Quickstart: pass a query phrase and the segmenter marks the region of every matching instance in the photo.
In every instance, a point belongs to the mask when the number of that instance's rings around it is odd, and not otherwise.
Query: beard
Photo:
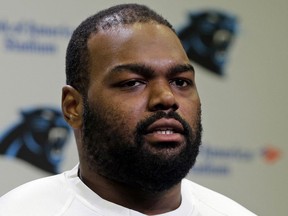
[[[98,107],[90,108],[87,102],[84,105],[84,121],[82,130],[83,149],[86,161],[88,162],[90,170],[111,180],[140,190],[154,193],[163,191],[172,187],[181,181],[187,174],[194,164],[198,155],[201,142],[202,127],[201,122],[201,111],[200,106],[197,112],[197,117],[195,120],[195,127],[193,131],[189,124],[174,111],[168,113],[160,111],[137,123],[135,130],[131,131],[127,125],[127,119],[120,115],[115,108],[105,109]],[[180,122],[184,129],[185,145],[177,155],[155,154],[145,147],[144,135],[150,125],[161,118],[173,118]],[[169,142],[165,147],[169,148]]]

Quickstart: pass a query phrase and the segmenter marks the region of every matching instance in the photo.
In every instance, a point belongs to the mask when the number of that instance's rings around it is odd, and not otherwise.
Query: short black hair
[[[72,35],[67,48],[66,57],[66,83],[72,86],[82,94],[82,96],[86,96],[89,84],[89,54],[87,44],[88,39],[92,33],[95,34],[100,30],[104,30],[109,29],[112,27],[131,24],[138,23],[153,23],[165,25],[175,32],[175,31],[170,23],[160,15],[146,6],[137,4],[121,4],[101,11],[83,21],[74,31]]]

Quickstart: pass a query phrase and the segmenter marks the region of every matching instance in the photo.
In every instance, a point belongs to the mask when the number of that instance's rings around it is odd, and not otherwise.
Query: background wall
[[[241,1],[233,0],[228,1],[222,0],[211,1],[205,0],[198,1],[178,0],[159,0],[157,1],[133,1],[149,5],[165,17],[178,29],[187,24],[189,12],[210,8],[222,10],[234,14],[238,17],[240,26],[236,39],[229,54],[230,61],[226,69],[226,76],[222,78],[213,74],[195,63],[197,74],[197,85],[202,99],[204,132],[203,147],[194,171],[189,174],[188,178],[224,194],[239,202],[257,214],[265,216],[276,215],[287,215],[288,211],[287,202],[288,197],[287,150],[287,124],[288,114],[287,87],[288,75],[287,71],[288,37],[287,15],[288,4],[287,0],[263,1],[245,0]],[[0,78],[1,93],[0,131],[4,131],[20,119],[19,110],[35,106],[49,106],[60,107],[61,89],[65,82],[64,71],[65,50],[69,39],[69,31],[78,25],[83,19],[101,9],[123,1],[97,1],[93,0],[75,1],[44,1],[28,0],[24,1],[16,0],[0,0]],[[23,183],[50,174],[18,159],[9,159],[2,155],[0,159],[0,195]],[[33,23],[37,26],[61,27],[66,33],[60,32],[52,34],[38,33],[31,34],[23,29],[11,32],[4,28],[4,24],[16,27],[20,22]],[[77,162],[77,156],[74,139],[70,136],[69,142],[64,151],[64,160],[61,166],[61,170],[71,169]],[[30,48],[13,47],[13,41],[30,41]]]

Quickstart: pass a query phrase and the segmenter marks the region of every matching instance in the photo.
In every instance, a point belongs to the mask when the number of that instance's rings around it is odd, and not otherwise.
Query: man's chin
[[[166,159],[168,160],[174,158],[178,156],[185,150],[186,144],[185,142],[180,143],[176,142],[170,142],[152,143],[146,143],[146,141],[142,147],[146,152],[157,157],[157,156],[162,159]]]
[[[126,149],[126,151],[118,151],[113,153],[113,162],[108,162],[106,159],[106,163],[96,165],[101,168],[101,175],[105,176],[109,179],[140,190],[153,193],[164,191],[179,183],[188,173],[195,161],[192,155],[190,155],[186,148],[181,147],[173,148],[160,148],[162,149],[147,147],[146,146],[145,142],[141,150],[136,150]]]

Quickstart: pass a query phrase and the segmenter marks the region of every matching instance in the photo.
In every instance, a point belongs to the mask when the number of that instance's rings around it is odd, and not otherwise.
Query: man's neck
[[[102,198],[106,200],[122,206],[142,213],[147,215],[151,215],[162,214],[176,209],[180,206],[181,200],[181,185],[180,183],[167,190],[160,192],[154,193],[136,189],[128,186],[108,179],[96,173],[86,172],[82,169],[79,176],[88,187],[96,193]]]

